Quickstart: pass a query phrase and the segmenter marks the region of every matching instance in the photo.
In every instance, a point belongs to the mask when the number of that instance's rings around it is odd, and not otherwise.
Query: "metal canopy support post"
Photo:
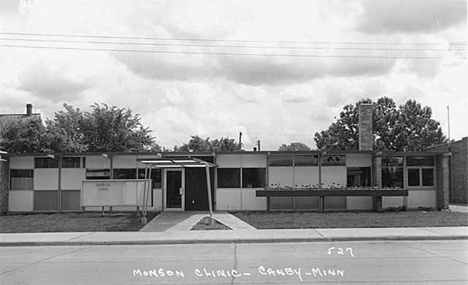
[[[210,222],[212,222],[213,216],[212,202],[211,189],[211,183],[210,176],[209,165],[207,164],[205,164],[206,173],[207,183],[208,199],[210,215]]]
[[[144,201],[144,218],[146,219],[148,204],[149,200],[150,192],[152,189],[151,177],[152,173],[152,165],[150,165],[149,170],[149,175],[148,179],[149,179],[148,183],[148,187],[144,190],[147,191]]]
[[[148,165],[145,165],[145,178],[144,183],[143,198],[142,215],[141,221],[143,225],[147,223],[146,213],[145,211],[145,207],[144,203],[146,199],[147,179],[148,171]]]

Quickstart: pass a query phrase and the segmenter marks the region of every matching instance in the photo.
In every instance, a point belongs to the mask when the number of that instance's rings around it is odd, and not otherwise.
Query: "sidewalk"
[[[468,239],[468,227],[428,227],[424,228],[362,228],[340,229],[295,229],[273,230],[229,230],[207,231],[177,231],[155,232],[90,232],[68,233],[39,233],[17,234],[0,234],[0,246],[19,246],[84,245],[136,245],[159,244],[186,244],[209,243],[253,243],[276,242],[319,242],[342,241],[373,241],[406,240],[441,240]]]
[[[144,227],[139,232],[157,232],[180,231],[190,231],[191,228],[203,218],[209,216],[209,212],[189,212],[162,212],[157,217],[152,220]],[[215,211],[213,214],[213,218],[235,231],[240,230],[257,230],[255,228],[227,212],[219,211]]]

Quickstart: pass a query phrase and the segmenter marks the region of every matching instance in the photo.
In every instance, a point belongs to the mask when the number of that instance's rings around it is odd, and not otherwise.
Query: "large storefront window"
[[[264,168],[243,168],[242,171],[242,187],[245,188],[258,188],[265,187],[266,183],[266,169]]]
[[[382,187],[387,188],[404,188],[403,165],[403,157],[382,157]]]
[[[218,188],[240,188],[240,168],[220,168],[217,170],[218,178]]]
[[[422,187],[420,186],[429,187],[434,186],[434,180],[435,162],[433,156],[407,156],[407,164],[408,186],[411,187]]]

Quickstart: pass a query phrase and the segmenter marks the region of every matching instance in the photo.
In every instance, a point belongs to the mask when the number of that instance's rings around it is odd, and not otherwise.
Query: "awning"
[[[210,218],[212,222],[213,211],[212,207],[211,186],[210,174],[209,167],[216,167],[217,165],[195,158],[151,158],[149,159],[137,159],[138,162],[145,164],[147,169],[149,165],[149,172],[148,177],[145,172],[145,179],[151,177],[151,170],[153,167],[158,168],[181,168],[204,167],[206,170],[207,188],[209,209],[210,213]],[[146,215],[147,209],[144,208],[143,213],[145,221],[146,224]],[[150,195],[145,193],[144,196],[145,202]]]
[[[175,168],[206,167],[216,167],[217,165],[195,158],[151,158],[149,159],[137,159],[138,162],[148,165],[152,167],[161,168]]]

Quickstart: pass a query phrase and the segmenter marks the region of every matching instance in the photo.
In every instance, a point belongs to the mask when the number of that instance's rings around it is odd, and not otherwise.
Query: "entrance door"
[[[184,200],[185,193],[184,184],[184,169],[165,169],[165,194],[164,209],[167,210],[179,211],[183,211],[185,207]]]

